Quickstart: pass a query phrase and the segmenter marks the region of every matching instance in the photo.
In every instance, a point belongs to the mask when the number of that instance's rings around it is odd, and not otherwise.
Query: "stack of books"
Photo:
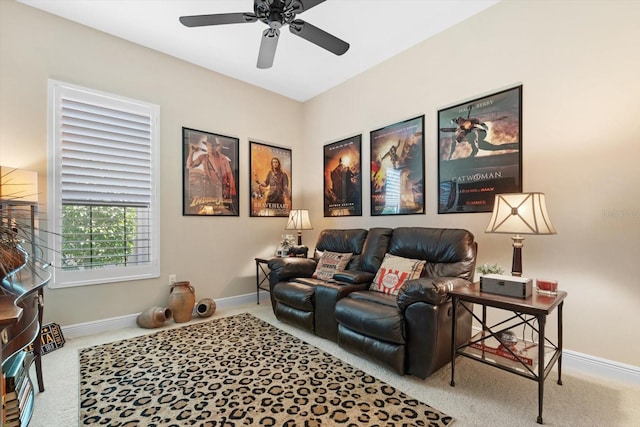
[[[4,389],[2,405],[2,427],[18,427],[27,425],[30,412],[27,410],[32,403],[34,393],[32,384],[27,371],[25,359],[27,355],[24,351],[20,351],[10,358],[4,365],[6,370],[3,374],[2,385]]]
[[[516,366],[523,364],[532,367],[536,366],[538,361],[538,344],[529,341],[519,340],[510,346],[511,352],[499,341],[493,337],[484,339],[478,342],[474,342],[483,335],[479,334],[472,338],[468,348],[468,352],[484,358],[489,357],[503,364]]]

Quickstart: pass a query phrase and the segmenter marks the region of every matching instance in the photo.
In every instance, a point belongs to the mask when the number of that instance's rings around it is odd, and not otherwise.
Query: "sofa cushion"
[[[325,251],[320,258],[315,271],[312,277],[317,279],[326,280],[332,279],[335,273],[344,270],[352,257],[352,253],[336,253],[338,252]]]
[[[375,276],[375,274],[366,271],[350,270],[347,270],[334,274],[333,279],[335,281],[353,284],[370,284]]]
[[[385,294],[380,292],[372,291],[361,291],[357,292],[354,292],[349,295],[349,297],[355,300],[374,303],[384,305],[395,308],[398,306],[396,299],[396,297]]]
[[[293,279],[299,277],[311,277],[317,265],[316,261],[312,259],[293,257],[273,257],[268,262],[268,267],[270,270],[269,277],[269,281],[272,286],[279,282]]]
[[[406,345],[382,341],[359,333],[348,328],[343,325],[339,325],[338,330],[338,343],[341,348],[381,364],[401,375],[405,374],[405,353]],[[390,422],[389,425],[394,425]]]
[[[397,256],[415,259],[424,259],[429,263],[425,268],[425,276],[437,276],[460,277],[472,281],[474,276],[477,247],[473,234],[466,230],[460,229],[426,228],[422,227],[399,227],[394,229],[387,252]]]
[[[389,254],[386,254],[382,263],[371,285],[370,289],[374,291],[382,292],[386,294],[397,295],[399,289],[405,281],[419,278],[424,267],[426,261],[400,257]]]
[[[314,308],[314,300],[315,286],[310,286],[306,284],[294,282],[280,282],[273,287],[273,298],[280,303],[296,309],[309,312],[313,312]]]
[[[395,297],[378,292],[368,291],[351,292],[347,297],[341,299],[336,303],[335,312],[337,322],[344,327],[363,335],[390,343],[399,344],[405,344],[404,321],[401,311],[395,301]]]
[[[398,305],[403,309],[416,302],[423,302],[435,305],[441,304],[449,300],[449,293],[451,290],[471,285],[472,283],[465,279],[457,277],[422,277],[414,280],[407,280],[399,291],[397,298]]]
[[[362,261],[362,253],[364,245],[368,235],[368,230],[362,229],[324,229],[318,237],[313,255],[313,258],[317,261],[324,251],[328,251],[340,253],[352,253],[353,255],[347,267],[349,269],[361,270],[360,265]]]
[[[321,285],[327,283],[327,281],[321,279],[307,278],[302,277],[300,278],[296,278],[289,280],[289,282],[293,282],[315,287],[319,285]]]
[[[369,272],[375,275],[381,265],[389,245],[393,230],[392,228],[371,228],[368,233],[367,238],[364,243],[361,256],[362,260],[359,270]]]

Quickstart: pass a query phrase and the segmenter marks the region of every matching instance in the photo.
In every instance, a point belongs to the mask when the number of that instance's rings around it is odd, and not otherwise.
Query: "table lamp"
[[[309,211],[306,209],[297,209],[295,210],[291,209],[287,224],[285,228],[287,230],[297,230],[297,234],[298,238],[297,243],[298,245],[302,245],[302,230],[309,230],[313,229],[309,219]]]
[[[546,208],[545,197],[543,193],[534,192],[532,193],[522,193],[500,194],[495,196],[492,216],[485,232],[490,233],[499,233],[516,234],[512,237],[513,247],[512,276],[522,276],[522,255],[523,239],[522,234],[543,235],[557,234],[551,222]]]
[[[0,200],[16,202],[37,203],[38,199],[37,172],[13,168],[12,167],[0,166]]]
[[[12,167],[0,166],[0,278],[24,263],[26,259],[22,256],[21,243],[31,242],[31,250],[30,254],[35,257],[37,247],[36,236],[37,225],[38,183],[38,177],[37,172],[18,169]]]

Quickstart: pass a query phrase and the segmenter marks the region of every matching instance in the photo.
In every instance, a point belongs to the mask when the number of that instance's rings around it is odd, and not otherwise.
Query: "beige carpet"
[[[537,410],[537,386],[534,382],[467,359],[460,359],[456,366],[456,387],[449,387],[450,371],[448,365],[425,380],[409,376],[400,376],[364,359],[343,350],[331,341],[314,336],[276,320],[267,299],[257,306],[254,302],[232,307],[219,307],[212,319],[248,312],[370,374],[403,392],[433,406],[455,418],[454,427],[486,426],[505,427],[521,426],[538,427],[535,421]],[[640,425],[640,387],[626,382],[610,380],[580,371],[572,371],[566,365],[563,370],[563,386],[554,383],[555,372],[551,373],[545,386],[544,421],[546,426],[578,427],[595,426],[636,427]],[[46,392],[36,394],[34,414],[29,427],[78,427],[79,401],[79,349],[156,332],[133,327],[76,338],[68,337],[64,347],[42,357]],[[163,330],[182,326],[168,322]],[[191,323],[202,322],[202,319],[194,318]],[[31,375],[35,378],[33,365]]]
[[[452,418],[325,352],[249,314],[245,313],[80,350],[80,425],[136,426],[163,425],[234,426],[303,426],[361,425],[445,426],[452,423]]]

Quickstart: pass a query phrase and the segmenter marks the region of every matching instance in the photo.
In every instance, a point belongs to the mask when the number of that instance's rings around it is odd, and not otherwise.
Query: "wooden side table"
[[[461,307],[469,312],[482,325],[482,331],[474,336],[468,343],[456,347],[456,341],[452,338],[451,359],[451,386],[455,386],[455,361],[457,354],[536,381],[538,385],[538,412],[537,423],[543,424],[542,414],[543,410],[544,380],[557,361],[558,367],[558,384],[562,385],[561,375],[563,330],[562,313],[566,292],[559,291],[557,295],[552,296],[534,293],[528,299],[522,299],[491,294],[480,292],[478,282],[471,286],[451,291],[453,310],[453,318],[456,318],[456,311]],[[537,334],[537,340],[521,341],[525,348],[529,347],[530,352],[520,351],[513,347],[503,345],[495,336],[509,329],[525,325],[529,327]],[[557,343],[553,342],[545,336],[546,317],[555,310],[557,311]],[[487,324],[487,307],[513,312],[513,316],[496,324]],[[479,304],[482,308],[482,318],[477,317],[470,308],[460,302]],[[456,322],[452,322],[452,337],[456,337]]]
[[[265,258],[255,257],[256,269],[256,290],[257,304],[260,305],[260,298],[259,294],[261,290],[268,292],[270,292],[270,290],[268,281],[269,275],[268,263],[271,258]]]

